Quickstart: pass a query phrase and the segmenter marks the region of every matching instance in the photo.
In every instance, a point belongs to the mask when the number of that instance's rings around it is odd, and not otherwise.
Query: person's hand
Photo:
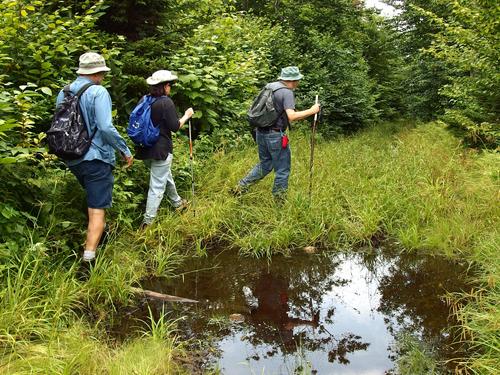
[[[132,166],[134,159],[132,155],[130,156],[122,155],[123,160],[126,162],[126,168],[130,168]]]
[[[312,105],[310,109],[311,110],[313,114],[315,114],[319,112],[321,108],[319,103]]]
[[[188,119],[192,117],[194,113],[194,112],[193,108],[189,107],[191,108],[188,108],[185,112],[184,116]]]

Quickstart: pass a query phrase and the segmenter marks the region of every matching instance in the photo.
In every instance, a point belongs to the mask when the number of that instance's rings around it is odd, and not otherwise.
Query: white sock
[[[91,261],[95,259],[95,250],[85,250],[83,254],[83,261],[87,262]]]

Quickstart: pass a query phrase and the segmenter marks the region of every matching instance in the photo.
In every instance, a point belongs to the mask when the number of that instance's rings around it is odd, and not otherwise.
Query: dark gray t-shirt
[[[274,92],[273,97],[275,108],[278,113],[291,109],[295,110],[295,103],[294,94],[292,90],[285,87]],[[288,120],[285,112],[277,121],[275,127],[278,127],[282,129],[286,129],[288,125]],[[270,86],[273,90],[277,88],[284,87],[284,84],[279,81],[270,83]]]

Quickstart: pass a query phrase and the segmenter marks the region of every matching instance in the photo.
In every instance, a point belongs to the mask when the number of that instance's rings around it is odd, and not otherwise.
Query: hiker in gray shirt
[[[304,119],[319,112],[320,108],[320,104],[315,104],[307,110],[299,111],[295,111],[295,100],[293,91],[297,88],[299,83],[303,76],[297,67],[291,66],[282,69],[279,81],[271,83],[270,86],[274,91],[273,96],[274,107],[277,113],[281,114],[273,125],[264,128],[260,127],[256,129],[256,140],[258,148],[259,161],[245,177],[239,181],[238,186],[232,190],[234,194],[239,195],[247,191],[249,186],[262,179],[274,169],[275,173],[275,178],[272,192],[274,197],[281,201],[284,197],[288,188],[288,182],[291,166],[291,154],[286,131],[290,122]]]

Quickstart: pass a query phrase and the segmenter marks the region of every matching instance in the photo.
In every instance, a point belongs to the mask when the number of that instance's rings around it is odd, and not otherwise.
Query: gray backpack
[[[273,100],[273,93],[281,89],[289,89],[285,86],[272,89],[271,84],[267,84],[261,91],[252,103],[252,105],[247,114],[247,119],[252,127],[263,128],[273,126],[283,113],[277,113]]]

